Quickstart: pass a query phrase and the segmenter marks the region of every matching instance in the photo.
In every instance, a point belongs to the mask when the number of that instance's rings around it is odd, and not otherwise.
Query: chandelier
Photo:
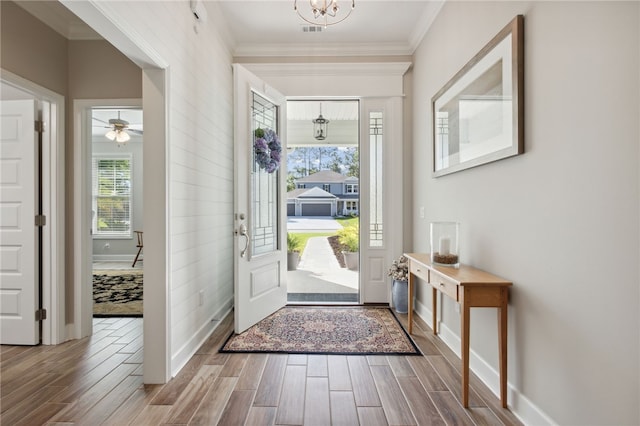
[[[338,0],[309,0],[310,6],[310,10],[306,12],[302,12],[298,9],[297,0],[294,0],[294,9],[296,12],[304,21],[313,25],[323,25],[325,28],[330,25],[334,25],[343,21],[350,15],[355,7],[355,0],[351,0],[351,8],[345,13],[340,14],[340,8],[338,5]]]
[[[322,104],[320,104],[320,112],[318,117],[312,120],[313,124],[314,124],[313,128],[314,138],[317,140],[325,140],[328,134],[328,126],[329,120],[325,119],[322,115]]]

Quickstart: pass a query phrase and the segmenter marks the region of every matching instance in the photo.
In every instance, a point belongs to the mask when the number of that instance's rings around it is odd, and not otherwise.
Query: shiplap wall
[[[190,357],[207,334],[216,325],[213,321],[232,306],[233,292],[233,83],[230,52],[218,35],[211,21],[197,24],[187,1],[181,2],[103,2],[104,8],[119,17],[120,25],[135,29],[143,40],[168,64],[168,99],[169,147],[168,151],[170,255],[169,259],[171,372],[175,373]],[[199,292],[204,290],[204,305],[199,305]],[[144,268],[154,267],[148,264]]]

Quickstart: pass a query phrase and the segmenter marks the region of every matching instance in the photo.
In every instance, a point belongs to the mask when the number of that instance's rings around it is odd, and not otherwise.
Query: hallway
[[[465,411],[459,403],[460,391],[459,360],[430,330],[422,320],[416,320],[414,338],[425,357],[384,356],[347,356],[262,354],[219,354],[217,350],[231,333],[233,317],[229,315],[175,378],[165,385],[142,385],[142,320],[137,318],[112,318],[94,319],[94,336],[56,346],[1,346],[1,424],[37,425],[49,422],[70,422],[89,425],[106,424],[119,426],[129,424],[273,425],[284,424],[326,425],[449,424],[473,425],[496,424],[521,424],[510,412],[501,408],[499,400],[472,374],[471,408]]]

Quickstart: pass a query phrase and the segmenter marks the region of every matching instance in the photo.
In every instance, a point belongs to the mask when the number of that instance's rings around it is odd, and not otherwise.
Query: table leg
[[[498,309],[498,327],[499,349],[500,386],[500,395],[502,406],[503,408],[507,408],[507,335],[508,301],[508,289],[502,289],[501,294],[501,305]]]
[[[432,324],[433,334],[437,336],[437,289],[434,287],[432,287]]]
[[[464,289],[461,302],[460,300],[461,314],[461,341],[462,379],[462,405],[466,408],[468,408],[469,392],[469,359],[470,341],[469,337],[470,327],[470,308],[468,304],[465,300]]]
[[[415,279],[413,274],[409,273],[408,276],[408,333],[412,335],[413,312],[413,294],[414,288],[413,290],[414,284]]]

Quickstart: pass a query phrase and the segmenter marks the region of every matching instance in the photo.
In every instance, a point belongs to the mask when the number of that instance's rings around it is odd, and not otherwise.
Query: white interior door
[[[39,327],[36,318],[36,310],[38,306],[37,263],[37,234],[35,224],[36,208],[36,153],[37,135],[35,131],[36,104],[34,100],[1,101],[0,174],[0,343],[30,345],[39,343]]]
[[[273,170],[277,157],[283,165],[286,160],[286,152],[278,151],[270,131],[274,131],[283,143],[286,129],[286,104],[284,96],[268,86],[264,82],[237,63],[234,67],[235,106],[234,125],[235,151],[235,253],[234,260],[235,332],[240,333],[285,305],[287,301],[286,276],[286,181],[280,168]]]

